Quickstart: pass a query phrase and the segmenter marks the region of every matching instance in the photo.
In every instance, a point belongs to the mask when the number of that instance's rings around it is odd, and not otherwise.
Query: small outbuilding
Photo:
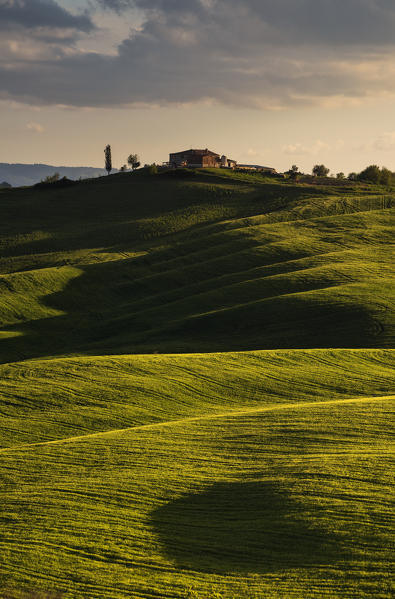
[[[275,168],[260,165],[244,164],[238,164],[236,169],[239,169],[251,171],[266,172],[270,174],[276,174],[277,172]]]

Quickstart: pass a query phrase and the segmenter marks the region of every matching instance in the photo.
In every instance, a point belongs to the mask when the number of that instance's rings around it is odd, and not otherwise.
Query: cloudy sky
[[[142,162],[165,161],[169,152],[192,147],[208,147],[242,162],[261,163],[283,170],[295,163],[307,172],[316,162],[324,162],[333,172],[359,170],[373,162],[395,169],[395,0],[217,0],[0,0],[0,124],[3,142],[0,149],[0,162],[45,162],[53,164],[102,166],[104,145],[112,144],[114,165],[121,166],[130,152],[139,152]]]

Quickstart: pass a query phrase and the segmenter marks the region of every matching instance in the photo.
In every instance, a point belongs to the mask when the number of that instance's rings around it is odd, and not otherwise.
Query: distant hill
[[[105,169],[90,167],[77,167],[55,166],[44,164],[22,164],[0,163],[0,181],[6,181],[14,187],[21,186],[29,186],[41,181],[44,178],[57,172],[59,173],[61,177],[65,176],[70,179],[91,178],[102,176],[106,174]]]

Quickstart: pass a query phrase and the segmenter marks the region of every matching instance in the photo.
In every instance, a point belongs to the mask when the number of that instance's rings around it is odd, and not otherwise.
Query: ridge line
[[[208,415],[194,416],[173,420],[157,422],[118,429],[114,429],[82,435],[69,437],[48,441],[37,442],[10,447],[0,449],[0,453],[28,449],[32,447],[36,447],[52,445],[64,443],[71,443],[75,441],[119,433],[136,431],[188,423],[232,417],[291,409],[296,409],[308,407],[318,407],[330,405],[336,405],[382,401],[391,399],[395,399],[395,395],[388,395],[384,396],[353,398],[340,400],[312,401],[278,405],[256,408],[247,408],[243,410],[235,410]]]

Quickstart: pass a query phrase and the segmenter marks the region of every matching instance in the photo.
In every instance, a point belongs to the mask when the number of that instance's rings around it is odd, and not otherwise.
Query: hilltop
[[[0,189],[0,469],[5,481],[0,517],[4,531],[0,547],[3,570],[0,581],[4,597],[46,597],[46,591],[67,598],[117,599],[135,597],[302,599],[313,595],[326,598],[391,598],[391,494],[390,463],[393,392],[393,265],[392,234],[395,194],[389,188],[347,181],[295,183],[263,175],[211,169],[150,174],[144,170],[83,181],[70,187]]]

